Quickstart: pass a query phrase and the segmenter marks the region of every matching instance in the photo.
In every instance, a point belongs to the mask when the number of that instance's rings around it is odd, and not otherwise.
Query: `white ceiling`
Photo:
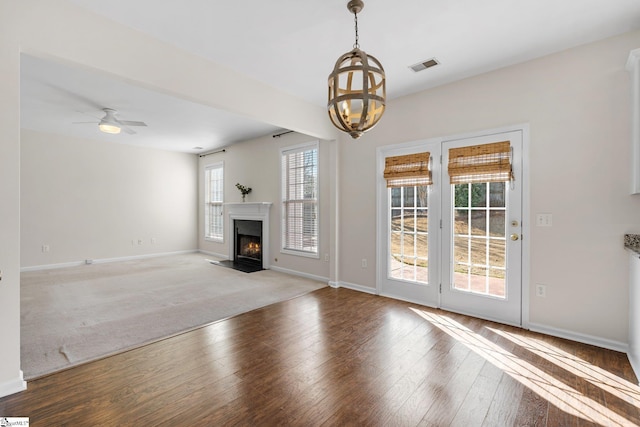
[[[377,57],[386,69],[388,95],[391,99],[640,28],[640,0],[406,0],[399,2],[384,0],[366,0],[364,9],[358,16],[361,49]],[[338,56],[352,49],[354,39],[353,16],[346,8],[347,0],[248,0],[238,1],[200,0],[70,0],[76,4],[115,21],[231,68],[317,105],[326,105],[326,81]],[[278,132],[276,127],[154,92],[88,70],[25,56],[22,65],[22,127],[86,138],[92,138],[186,152],[202,152],[243,140]],[[98,120],[104,107],[118,109],[121,119],[145,121],[149,127],[136,129],[137,134],[106,135],[90,124],[71,125],[79,121]],[[441,64],[417,74],[407,67],[434,57]]]

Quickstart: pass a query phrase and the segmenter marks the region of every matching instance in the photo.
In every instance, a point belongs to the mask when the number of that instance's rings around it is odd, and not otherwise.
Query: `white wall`
[[[2,276],[0,282],[0,304],[2,308],[0,324],[0,341],[2,348],[0,352],[0,397],[22,390],[25,386],[20,368],[20,212],[19,186],[20,150],[19,100],[20,77],[19,70],[20,59],[19,40],[17,36],[18,16],[15,12],[13,2],[0,1],[0,77],[0,143],[0,268]]]
[[[530,124],[530,217],[539,212],[553,213],[553,228],[531,228],[530,243],[531,290],[530,321],[533,328],[550,328],[554,332],[568,331],[575,336],[582,334],[613,347],[624,347],[627,341],[628,258],[623,248],[623,233],[640,231],[640,196],[630,196],[630,80],[625,65],[629,51],[640,46],[640,31],[620,36],[391,101],[379,126],[356,142],[340,143],[340,161],[341,281],[375,288],[375,217],[361,212],[375,212],[375,149],[380,146],[441,136],[447,136],[523,123]],[[532,294],[535,283],[547,284],[547,298],[537,298]],[[369,268],[361,269],[361,258],[369,259]]]
[[[96,69],[135,84],[214,107],[219,107],[284,128],[297,130],[318,137],[333,138],[334,132],[322,107],[313,105],[221,66],[88,12],[65,0],[24,0],[20,1],[0,1],[0,125],[0,207],[0,267],[4,277],[0,285],[0,300],[3,306],[0,334],[3,350],[0,354],[0,397],[21,388],[19,345],[20,324],[19,317],[20,226],[19,221],[20,193],[19,181],[20,153],[19,89],[20,85],[19,56],[21,52],[68,62],[91,69]],[[273,108],[262,108],[268,102]],[[253,102],[245,102],[249,96]]]
[[[195,155],[148,149],[119,144],[72,138],[23,130],[21,140],[21,267],[27,267],[84,261],[86,259],[104,259],[193,250],[197,249],[197,159]],[[49,245],[49,252],[42,252],[42,245]]]
[[[329,280],[330,262],[324,261],[324,254],[330,254],[330,222],[332,217],[331,210],[333,194],[330,189],[330,182],[332,178],[330,171],[330,142],[321,141],[319,145],[320,210],[319,237],[319,251],[321,255],[319,259],[296,256],[281,253],[281,217],[280,170],[281,166],[280,149],[302,143],[319,140],[306,135],[292,133],[276,138],[268,136],[232,145],[223,153],[216,153],[200,158],[199,183],[200,190],[199,203],[199,244],[201,250],[220,255],[228,255],[228,232],[223,244],[204,240],[204,168],[209,164],[224,162],[224,202],[242,202],[241,194],[235,186],[237,182],[253,189],[246,199],[247,202],[273,202],[270,213],[270,264],[273,269],[285,269]]]

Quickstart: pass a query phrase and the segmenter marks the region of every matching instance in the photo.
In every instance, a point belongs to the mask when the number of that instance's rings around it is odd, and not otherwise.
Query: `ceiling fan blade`
[[[147,126],[146,123],[145,123],[141,121],[134,121],[118,120],[119,123],[126,126]]]
[[[128,134],[135,134],[137,133],[133,130],[127,127],[123,126],[122,128],[121,126],[122,131],[123,131]]]
[[[100,122],[92,121],[90,122],[72,122],[72,124],[97,124]]]
[[[66,88],[61,87],[50,83],[43,82],[42,84],[58,92],[59,93],[67,95],[68,97],[80,102],[89,108],[94,109],[102,109],[102,106],[98,103],[86,97]]]

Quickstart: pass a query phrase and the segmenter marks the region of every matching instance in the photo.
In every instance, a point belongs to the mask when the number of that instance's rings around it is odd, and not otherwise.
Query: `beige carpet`
[[[249,274],[210,264],[206,254],[190,254],[22,273],[21,278],[21,354],[22,368],[26,378],[30,379],[142,345],[222,319],[310,292],[327,285],[321,282],[267,270]]]

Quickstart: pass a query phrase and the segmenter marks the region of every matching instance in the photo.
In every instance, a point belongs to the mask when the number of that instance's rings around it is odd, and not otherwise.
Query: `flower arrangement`
[[[249,187],[245,187],[245,186],[238,183],[237,182],[236,187],[240,192],[241,192],[243,201],[245,200],[246,195],[250,193],[252,190],[253,189]]]

